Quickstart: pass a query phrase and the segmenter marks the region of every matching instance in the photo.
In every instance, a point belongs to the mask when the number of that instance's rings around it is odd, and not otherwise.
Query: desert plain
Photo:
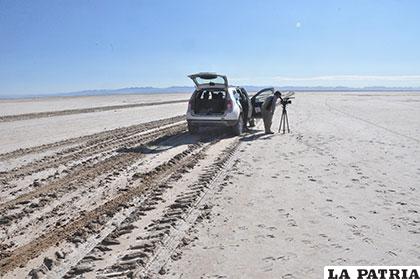
[[[238,138],[221,131],[207,130],[195,135],[188,134],[185,118],[189,94],[149,94],[110,96],[59,97],[0,101],[0,278],[322,278],[324,265],[420,265],[420,92],[298,92],[288,110],[291,133],[277,133],[281,110],[277,108],[273,123],[274,135],[264,135],[262,121]]]

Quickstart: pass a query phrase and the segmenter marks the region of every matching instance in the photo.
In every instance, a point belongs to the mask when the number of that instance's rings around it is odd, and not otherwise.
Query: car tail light
[[[230,100],[227,100],[227,111],[230,112],[233,110],[233,104],[232,100],[228,99]]]
[[[190,99],[188,103],[188,111],[191,111],[192,107],[192,100]]]

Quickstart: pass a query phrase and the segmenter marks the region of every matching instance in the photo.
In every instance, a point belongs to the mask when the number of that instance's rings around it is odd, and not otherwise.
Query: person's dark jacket
[[[265,110],[266,108],[267,112],[269,110],[275,109],[275,105],[277,101],[278,97],[275,95],[271,96],[270,96],[266,98],[263,104]]]

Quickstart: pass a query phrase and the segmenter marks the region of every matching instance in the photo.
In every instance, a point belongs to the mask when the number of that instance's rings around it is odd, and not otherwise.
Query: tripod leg
[[[283,134],[285,134],[286,122],[286,118],[287,116],[284,109],[282,115],[284,119],[283,124]]]
[[[289,123],[288,118],[287,111],[285,115],[286,116],[286,120],[288,133],[290,133]]]
[[[282,113],[281,118],[278,132],[280,133],[283,121],[285,121],[283,119],[283,115]]]

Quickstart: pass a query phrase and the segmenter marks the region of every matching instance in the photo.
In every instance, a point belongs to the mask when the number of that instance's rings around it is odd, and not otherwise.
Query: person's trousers
[[[271,127],[272,123],[273,113],[272,114],[271,110],[267,110],[263,108],[262,109],[261,111],[264,124],[265,132],[269,132],[271,131]]]

